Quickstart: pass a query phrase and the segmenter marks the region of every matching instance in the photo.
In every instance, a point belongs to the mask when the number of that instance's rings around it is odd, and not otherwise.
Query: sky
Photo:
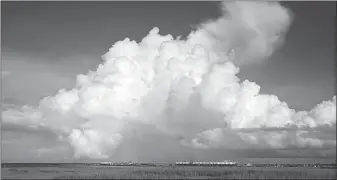
[[[170,34],[175,37],[180,35],[186,37],[194,26],[206,20],[218,17],[221,12],[218,7],[218,2],[150,2],[1,2],[1,35],[2,85],[1,89],[2,97],[2,103],[8,106],[20,107],[24,105],[36,106],[43,97],[56,95],[61,88],[70,89],[74,87],[77,74],[85,74],[90,70],[95,70],[101,62],[101,56],[108,51],[112,44],[127,37],[138,42],[154,27],[158,27],[161,34]],[[248,79],[255,82],[261,86],[261,93],[277,95],[280,100],[287,102],[289,107],[298,111],[309,110],[324,100],[330,100],[335,94],[335,20],[336,9],[335,2],[283,2],[284,6],[289,7],[294,14],[294,19],[286,36],[284,45],[265,61],[256,63],[250,63],[240,66],[240,71],[237,76],[242,80]],[[53,160],[58,161],[71,153],[68,147],[56,144],[62,142],[52,142],[44,135],[55,136],[49,133],[37,132],[27,129],[21,129],[20,133],[16,126],[8,126],[6,130],[2,130],[2,158],[11,161],[34,161],[27,154],[35,154],[32,156],[38,158],[44,154],[51,153],[49,148],[67,149],[63,153],[53,156]],[[28,146],[31,151],[23,152],[19,147]],[[43,156],[42,160],[51,160]]]

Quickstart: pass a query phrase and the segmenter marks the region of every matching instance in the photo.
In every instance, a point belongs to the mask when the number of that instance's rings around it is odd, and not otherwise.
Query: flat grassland
[[[7,164],[6,166],[2,166],[1,171],[2,179],[85,179],[336,179],[336,169],[332,169],[305,167],[245,167],[193,166],[169,166],[169,164],[158,166],[100,166],[77,164],[60,164],[52,166],[45,164],[41,165],[29,165],[23,164],[15,165]],[[283,164],[309,164],[313,162],[318,163],[329,164],[335,162],[331,159],[298,159],[294,158],[260,159],[262,158],[254,159],[250,158],[242,161],[241,163],[264,164],[274,164],[277,162]]]
[[[91,169],[95,171],[89,172],[89,171],[71,175],[58,177],[53,179],[336,179],[336,174],[334,169],[326,169],[292,168],[278,168],[272,167],[266,168],[244,167],[105,167],[107,168]]]

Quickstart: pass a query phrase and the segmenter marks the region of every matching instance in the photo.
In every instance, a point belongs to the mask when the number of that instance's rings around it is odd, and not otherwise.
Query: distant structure
[[[253,165],[249,163],[244,165],[247,167],[252,167]]]
[[[115,164],[112,162],[102,162],[98,164],[101,165],[107,165],[107,166]]]
[[[129,162],[103,162],[99,163],[99,165],[104,166],[132,166],[137,165],[137,163]]]
[[[275,167],[279,168],[290,167],[304,167],[319,168],[332,169],[336,169],[337,167],[336,163],[324,164],[319,163],[299,164],[277,164],[279,163],[273,164],[268,163],[266,164],[259,164],[261,163],[255,164],[250,163],[244,164],[240,164],[239,162],[228,160],[224,160],[226,161],[217,161],[213,162],[213,161],[208,162],[204,161],[180,161],[173,163],[175,164],[161,163],[156,163],[124,162],[110,162],[92,163],[84,164],[87,166],[145,166],[149,167],[170,166],[224,166],[245,167]]]
[[[197,162],[189,161],[191,162],[187,161],[180,161],[175,163],[175,165],[182,166],[235,166],[239,164],[238,162],[227,160],[223,161],[213,162],[203,162],[195,161]]]

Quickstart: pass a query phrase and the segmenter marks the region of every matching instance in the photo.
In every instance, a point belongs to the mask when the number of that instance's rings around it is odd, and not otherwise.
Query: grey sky
[[[185,36],[191,31],[191,27],[207,19],[216,17],[220,14],[216,2],[180,2],[176,1],[166,2],[110,2],[1,2],[1,28],[2,69],[8,73],[2,82],[2,98],[4,103],[19,105],[37,105],[41,98],[55,95],[59,89],[64,88],[68,89],[74,86],[76,75],[95,69],[100,62],[100,58],[111,46],[115,42],[127,37],[138,41],[143,37],[155,26],[159,27],[161,34],[171,34],[175,36]],[[299,110],[308,110],[323,100],[330,100],[335,93],[335,19],[336,9],[335,2],[288,2],[283,3],[294,12],[295,19],[287,35],[284,46],[278,51],[266,62],[242,66],[239,76],[241,80],[248,79],[260,85],[262,93],[275,94],[292,108]],[[12,147],[8,145],[3,151],[14,148],[17,144]],[[14,139],[4,133],[3,138]],[[20,141],[26,142],[25,138],[21,137]],[[39,143],[34,141],[33,146]]]

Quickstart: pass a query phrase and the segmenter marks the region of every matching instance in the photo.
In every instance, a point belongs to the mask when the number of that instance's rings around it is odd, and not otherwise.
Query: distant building
[[[193,162],[183,161],[176,162],[175,165],[200,165],[198,166],[202,165],[215,166],[222,166],[229,165],[231,166],[239,164],[240,163],[232,161],[224,160],[226,161],[218,162],[220,161],[212,162],[201,162],[197,161]]]
[[[139,163],[127,162],[103,162],[99,163],[99,165],[108,166],[129,166],[136,165]]]
[[[248,163],[247,165],[246,163],[246,167],[252,167],[252,164]]]
[[[113,165],[115,163],[111,162],[101,162],[100,165]]]

